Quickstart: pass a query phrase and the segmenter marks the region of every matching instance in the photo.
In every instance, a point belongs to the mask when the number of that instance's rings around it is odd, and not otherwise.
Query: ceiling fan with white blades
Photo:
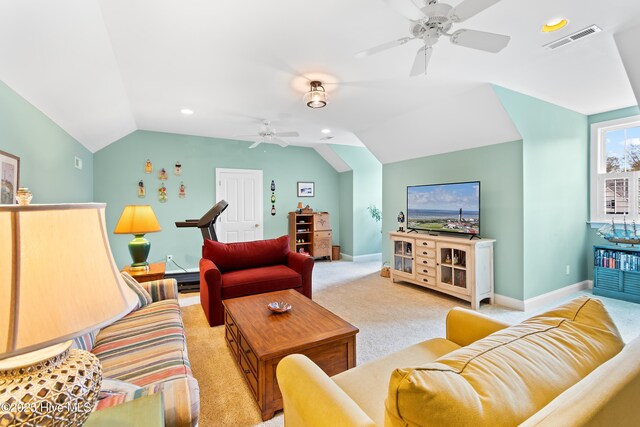
[[[410,20],[410,36],[391,41],[357,53],[355,57],[366,57],[403,44],[413,40],[420,40],[425,44],[417,52],[410,75],[415,76],[422,74],[426,74],[427,68],[434,46],[441,36],[447,36],[453,44],[494,53],[498,53],[507,46],[510,40],[509,36],[480,31],[465,29],[450,32],[453,25],[465,21],[500,1],[501,0],[465,0],[456,7],[433,0],[383,0],[390,6]]]
[[[282,147],[286,147],[290,144],[280,138],[293,137],[298,137],[299,133],[294,131],[288,132],[278,132],[273,128],[268,120],[264,120],[262,124],[261,128],[257,134],[245,135],[238,135],[235,137],[242,138],[259,138],[259,140],[252,144],[249,148],[252,149],[256,147],[262,143],[274,143],[279,145]]]

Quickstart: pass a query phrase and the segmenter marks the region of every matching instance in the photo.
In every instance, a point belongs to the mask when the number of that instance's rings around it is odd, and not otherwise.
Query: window
[[[635,221],[640,222],[640,115],[623,119],[593,124],[591,131],[591,222],[610,222],[612,218],[618,220],[625,218],[630,222]]]

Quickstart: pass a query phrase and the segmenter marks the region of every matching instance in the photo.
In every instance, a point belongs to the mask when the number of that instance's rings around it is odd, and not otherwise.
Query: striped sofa
[[[165,279],[138,284],[151,296],[152,302],[131,312],[111,325],[75,340],[76,347],[92,351],[101,361],[103,372],[103,390],[110,383],[127,384],[126,391],[115,392],[111,391],[105,392],[107,396],[100,400],[95,410],[99,410],[150,394],[162,393],[166,426],[196,426],[199,414],[199,390],[197,380],[193,377],[188,360],[185,335],[178,298],[176,279]]]

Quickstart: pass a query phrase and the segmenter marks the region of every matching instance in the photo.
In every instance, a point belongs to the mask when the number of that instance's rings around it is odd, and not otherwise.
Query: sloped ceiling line
[[[614,35],[615,41],[632,88],[638,105],[640,103],[640,55],[638,55],[638,40],[640,40],[640,26],[639,26],[621,32]]]

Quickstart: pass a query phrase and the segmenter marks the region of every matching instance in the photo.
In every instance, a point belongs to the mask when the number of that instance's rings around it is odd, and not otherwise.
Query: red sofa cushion
[[[301,287],[302,285],[302,276],[285,265],[274,265],[265,267],[233,271],[222,275],[222,300],[261,293]]]
[[[222,243],[209,240],[205,240],[203,248],[203,257],[209,259],[215,263],[219,270],[223,273],[236,270],[248,269],[279,264],[287,264],[287,255],[290,251],[289,246],[289,236],[283,236],[276,239],[246,242],[228,243]]]

